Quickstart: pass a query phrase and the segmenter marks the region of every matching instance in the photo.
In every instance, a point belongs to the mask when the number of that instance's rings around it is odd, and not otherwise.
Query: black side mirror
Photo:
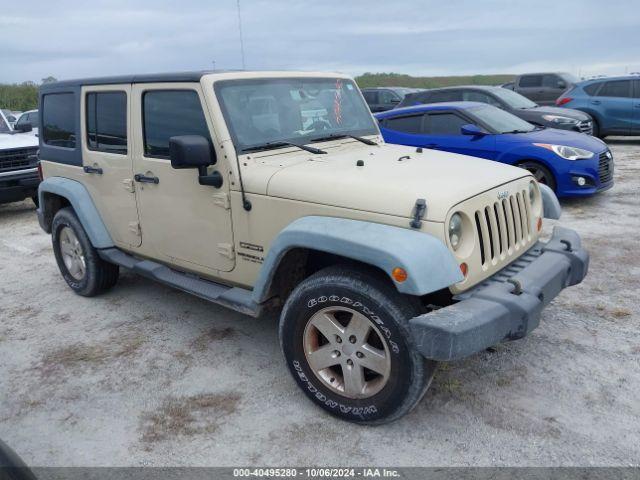
[[[559,80],[557,83],[557,87],[561,89],[565,89],[567,86],[566,82],[565,81]]]
[[[16,125],[15,124],[14,130],[20,132],[24,133],[31,132],[33,129],[31,124],[29,123],[22,123],[24,124]]]
[[[202,136],[196,135],[183,135],[169,138],[169,151],[172,168],[177,169],[182,169],[197,168],[199,173],[199,184],[213,186],[217,188],[221,187],[223,183],[222,175],[216,171],[209,175],[207,173],[207,167],[216,163],[216,155],[209,140]]]
[[[389,104],[391,104],[395,105],[399,104],[401,100],[397,98],[393,98],[389,100]]]

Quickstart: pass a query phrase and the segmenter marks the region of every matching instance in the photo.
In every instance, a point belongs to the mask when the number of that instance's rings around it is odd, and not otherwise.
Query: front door
[[[206,104],[199,83],[178,83],[173,84],[133,85],[133,120],[137,126],[133,165],[136,195],[140,217],[142,240],[141,253],[152,258],[178,265],[192,271],[213,274],[217,271],[229,271],[235,268],[231,216],[228,196],[230,183],[226,180],[221,188],[199,185],[197,169],[172,169],[169,157],[169,137],[184,135],[202,135],[215,145],[215,133],[208,117]],[[217,164],[209,168],[209,173],[217,169],[225,180],[229,178],[224,156],[219,154]]]
[[[126,249],[139,246],[141,242],[138,214],[133,186],[132,158],[133,154],[131,119],[131,84],[117,85],[84,87],[82,91],[82,132],[83,183],[89,192],[116,246]]]
[[[632,133],[636,134],[640,134],[640,80],[634,80],[634,91],[633,106],[632,129]]]

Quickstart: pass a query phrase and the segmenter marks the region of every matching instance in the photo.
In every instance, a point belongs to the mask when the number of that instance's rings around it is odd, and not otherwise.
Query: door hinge
[[[128,227],[129,227],[129,231],[135,235],[135,236],[140,237],[141,235],[141,230],[140,223],[136,221],[132,221],[134,222],[129,222]]]
[[[134,184],[133,179],[124,179],[123,182],[123,186],[127,192],[133,193],[135,192],[135,188]]]
[[[213,203],[216,205],[221,207],[227,210],[230,208],[229,196],[225,193],[215,193],[213,194],[212,195]]]
[[[217,250],[219,254],[224,256],[230,259],[234,259],[234,249],[232,244],[226,243],[218,243],[217,246]]]

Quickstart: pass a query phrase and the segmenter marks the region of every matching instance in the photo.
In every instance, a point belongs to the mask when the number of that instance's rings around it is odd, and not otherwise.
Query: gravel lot
[[[279,350],[276,318],[254,320],[125,272],[116,288],[99,298],[87,299],[72,294],[59,274],[48,238],[40,229],[30,201],[0,206],[0,437],[30,464],[39,466],[242,465],[386,465],[397,466],[440,465],[640,465],[640,256],[640,139],[609,139],[616,161],[615,188],[588,200],[565,202],[562,223],[579,231],[592,255],[590,274],[582,285],[564,291],[544,313],[541,325],[530,337],[440,368],[432,386],[415,412],[393,424],[380,427],[361,427],[335,420],[311,404],[290,378]],[[544,232],[550,233],[553,222],[547,221]]]

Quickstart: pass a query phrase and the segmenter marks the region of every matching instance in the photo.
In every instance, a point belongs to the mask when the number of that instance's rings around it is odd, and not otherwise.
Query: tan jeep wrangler
[[[311,400],[334,415],[354,422],[377,423],[396,419],[416,405],[429,385],[437,362],[463,358],[503,341],[522,338],[538,325],[542,309],[565,287],[581,282],[587,272],[588,256],[575,232],[557,226],[549,243],[539,242],[543,216],[557,218],[561,210],[552,191],[537,184],[526,170],[459,155],[385,144],[356,84],[341,74],[273,72],[163,74],[65,81],[43,85],[40,92],[41,119],[40,158],[44,180],[39,187],[41,227],[52,234],[54,254],[64,279],[77,294],[91,297],[115,285],[121,267],[257,318],[268,307],[281,307],[279,334],[283,353],[294,379]]]

